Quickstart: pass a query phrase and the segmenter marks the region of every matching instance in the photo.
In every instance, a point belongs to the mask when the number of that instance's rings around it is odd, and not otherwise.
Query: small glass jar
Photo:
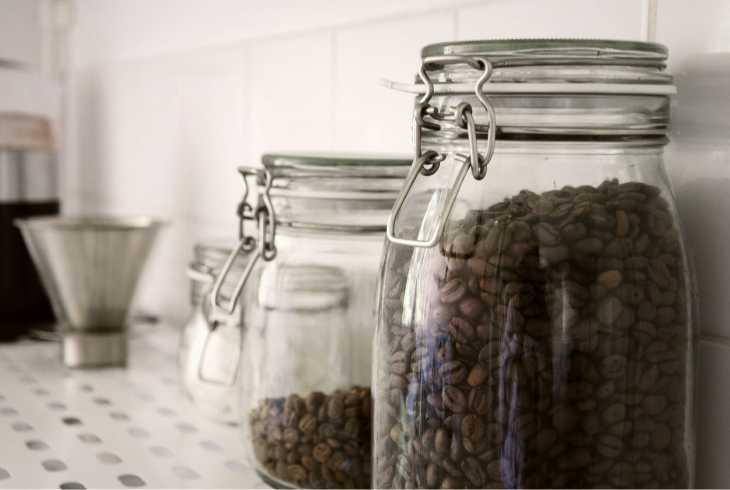
[[[664,70],[667,53],[662,45],[633,42],[554,40],[449,42],[424,48],[420,84],[402,87],[422,93],[416,104],[416,158],[389,222],[378,308],[374,373],[374,487],[384,488],[685,488],[693,483],[692,360],[694,330],[690,270],[662,157],[669,120],[669,97],[674,91],[672,79]]]
[[[241,282],[244,332],[241,369],[243,438],[254,467],[264,480],[275,487],[346,488],[371,486],[371,399],[370,388],[376,288],[386,220],[408,167],[410,160],[327,155],[264,155],[262,169],[239,169],[243,175],[257,176],[259,202],[243,209],[244,223],[254,219],[258,224],[256,238],[245,233],[239,249],[252,251],[251,267]],[[213,299],[222,309],[232,306]]]
[[[188,268],[187,273],[190,279],[190,300],[192,312],[182,331],[178,355],[178,365],[182,387],[189,399],[208,417],[214,420],[226,423],[238,423],[237,401],[238,395],[237,373],[240,354],[240,312],[237,308],[232,315],[219,315],[216,322],[210,318],[209,311],[208,294],[216,278],[233,248],[233,243],[221,240],[195,244],[194,257]],[[245,256],[237,256],[232,268],[239,274],[245,269]],[[226,283],[222,287],[221,295],[229,298],[232,292],[230,284]]]

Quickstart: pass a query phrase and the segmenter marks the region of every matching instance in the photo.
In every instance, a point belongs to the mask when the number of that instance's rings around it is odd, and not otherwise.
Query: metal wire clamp
[[[276,224],[275,212],[270,197],[270,191],[272,183],[272,175],[266,170],[254,167],[242,166],[237,169],[243,178],[244,196],[239,208],[239,242],[227,259],[217,277],[209,296],[211,311],[210,309],[211,320],[222,317],[228,317],[233,314],[242,291],[252,271],[258,260],[271,261],[276,257],[277,251],[275,244]],[[221,298],[221,289],[230,272],[232,266],[239,254],[255,251],[250,257],[242,275],[237,281],[231,297],[224,303]],[[260,191],[257,204],[255,208],[247,203],[249,189],[248,178],[251,174],[256,176]],[[245,234],[245,221],[256,221],[258,230],[257,236]]]
[[[475,180],[482,180],[486,175],[487,167],[493,156],[495,147],[497,123],[495,109],[483,92],[483,87],[492,74],[492,65],[486,58],[451,55],[423,58],[418,74],[425,87],[424,95],[415,103],[413,120],[414,134],[415,158],[400,194],[387,221],[386,235],[390,242],[413,247],[428,248],[435,246],[440,240],[469,168]],[[481,155],[478,150],[477,131],[470,104],[462,103],[457,106],[453,120],[455,125],[466,130],[469,143],[469,155],[456,154],[455,161],[462,163],[455,180],[449,189],[445,201],[445,206],[438,215],[435,228],[430,237],[423,239],[407,239],[398,237],[395,230],[399,215],[419,174],[426,176],[434,175],[447,156],[431,150],[424,153],[422,149],[422,132],[424,128],[434,131],[440,130],[442,126],[427,119],[436,113],[437,109],[429,104],[434,92],[434,87],[428,73],[429,69],[439,68],[452,64],[465,64],[482,72],[474,85],[474,93],[488,115],[487,147],[485,154]]]

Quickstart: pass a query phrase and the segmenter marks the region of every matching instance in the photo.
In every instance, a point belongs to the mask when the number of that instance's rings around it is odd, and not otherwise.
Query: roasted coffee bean
[[[442,364],[439,368],[439,375],[443,378],[445,383],[456,385],[460,384],[467,376],[467,372],[463,364],[459,361],[450,361]]]
[[[658,188],[644,184],[607,181],[597,186],[568,186],[539,194],[525,190],[485,209],[472,209],[465,219],[451,221],[434,258],[411,264],[413,251],[405,247],[386,263],[388,287],[383,289],[383,327],[379,333],[378,412],[375,485],[381,487],[476,488],[533,487],[683,487],[689,484],[684,436],[685,427],[688,314],[684,262],[675,222]],[[417,267],[432,267],[407,295],[405,288]],[[348,412],[338,427],[336,441],[346,441]],[[265,428],[257,440],[269,441]],[[317,420],[318,433],[328,420]],[[298,423],[303,427],[304,414],[297,413]]]
[[[539,243],[543,246],[555,246],[559,244],[561,240],[560,235],[557,229],[546,221],[537,225],[534,230],[537,237]]]
[[[572,431],[579,422],[579,417],[575,410],[568,406],[557,406],[552,416],[552,421],[553,425],[559,432],[564,433]]]
[[[434,446],[435,451],[439,454],[444,454],[449,451],[450,439],[449,433],[445,429],[441,428],[436,431],[435,435]]]
[[[250,414],[249,423],[254,433],[262,426],[267,434],[281,434],[281,436],[254,439],[254,455],[261,465],[275,477],[298,487],[329,488],[339,488],[346,486],[361,488],[370,488],[370,467],[371,407],[372,401],[369,389],[355,386],[347,390],[339,390],[329,395],[319,392],[310,393],[305,399],[295,395],[284,398],[262,400]],[[281,417],[274,408],[281,404],[285,408]],[[286,425],[296,415],[297,424],[293,426]]]
[[[440,295],[441,301],[445,304],[453,304],[459,301],[466,293],[467,287],[464,281],[458,278],[454,278],[447,282],[440,291]]]
[[[450,385],[444,387],[443,394],[443,401],[444,407],[456,413],[463,413],[466,408],[466,397],[462,391],[458,388]]]
[[[621,283],[622,279],[622,275],[620,271],[616,270],[609,270],[600,274],[597,279],[598,284],[607,289],[612,289],[618,287]]]

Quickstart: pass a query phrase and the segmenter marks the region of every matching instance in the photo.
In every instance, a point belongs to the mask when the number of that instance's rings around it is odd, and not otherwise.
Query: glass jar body
[[[693,431],[691,410],[693,317],[690,275],[674,204],[662,162],[661,145],[621,142],[499,141],[484,181],[467,176],[439,243],[430,249],[386,244],[379,294],[374,373],[374,484],[375,488],[658,487],[688,487],[693,479]],[[457,166],[453,152],[466,150],[446,141],[425,146],[448,155],[437,174],[419,178],[410,201],[425,203],[425,210],[403,210],[399,224],[402,233],[425,239],[435,228],[433,217],[441,207]]]
[[[343,487],[370,487],[371,403],[370,386],[377,277],[383,233],[356,233],[278,228],[276,237],[277,255],[271,262],[258,262],[244,290],[242,301],[244,306],[241,374],[242,390],[242,421],[244,440],[252,464],[265,481],[276,487],[338,488]]]

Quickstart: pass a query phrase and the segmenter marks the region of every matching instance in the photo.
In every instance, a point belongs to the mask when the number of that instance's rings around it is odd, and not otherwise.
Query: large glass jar
[[[693,485],[692,365],[693,330],[692,285],[671,189],[662,163],[673,83],[664,68],[667,52],[663,46],[647,43],[603,41],[524,40],[459,42],[424,47],[421,83],[398,87],[420,92],[415,107],[416,158],[389,222],[379,298],[374,370],[374,486],[378,488],[663,488]]]
[[[370,385],[375,311],[376,287],[387,218],[411,160],[325,155],[264,155],[262,170],[241,168],[241,174],[257,176],[259,201],[243,210],[247,227],[249,219],[258,222],[258,230],[246,230],[240,250],[253,250],[251,266],[242,279],[243,333],[241,372],[243,433],[253,467],[271,486],[325,488],[370,487],[372,423]],[[212,301],[225,308],[226,302]]]

